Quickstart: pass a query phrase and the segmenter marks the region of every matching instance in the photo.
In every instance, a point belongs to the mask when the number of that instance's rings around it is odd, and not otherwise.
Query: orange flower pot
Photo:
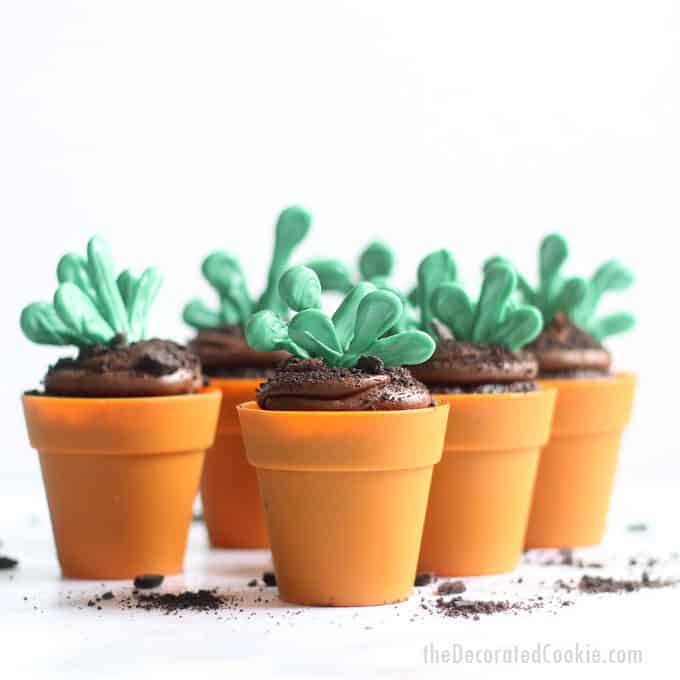
[[[357,412],[294,412],[261,410],[253,401],[238,408],[248,459],[255,466],[264,502],[279,593],[283,600],[300,604],[330,606],[378,605],[406,600],[412,591],[433,466],[440,458],[448,410],[446,404],[421,410]]]
[[[201,493],[204,517],[211,545],[220,548],[268,548],[269,544],[263,507],[259,491],[255,469],[247,461],[236,408],[240,404],[254,399],[256,390],[264,379],[211,379],[211,384],[222,391],[222,403],[215,442],[207,452],[201,483]]]
[[[636,383],[635,375],[619,374],[609,379],[570,379],[540,381],[544,387],[556,388],[558,393],[551,438],[542,453],[537,478],[526,541],[526,548],[586,546],[599,544],[603,538],[618,458],[622,430],[630,419]]]
[[[59,561],[64,577],[88,579],[127,579],[143,573],[173,574],[182,570],[193,503],[198,486],[205,450],[213,441],[221,396],[217,389],[207,389],[198,394],[144,398],[77,398],[24,395],[23,406],[30,442],[39,454]]]
[[[473,576],[509,572],[515,568],[521,556],[540,450],[548,439],[555,398],[555,390],[540,390],[527,394],[451,395],[434,395],[436,400],[449,403],[450,411],[442,459],[434,471],[418,569],[449,576]]]

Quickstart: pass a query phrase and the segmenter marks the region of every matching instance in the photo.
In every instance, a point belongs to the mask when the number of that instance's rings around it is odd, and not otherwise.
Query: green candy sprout
[[[620,291],[625,290],[631,286],[634,280],[632,272],[617,261],[612,260],[601,265],[587,282],[587,291],[583,300],[572,312],[572,320],[579,326],[600,341],[611,336],[629,331],[635,326],[635,318],[633,314],[621,311],[598,318],[594,317],[599,303],[604,294],[610,291]]]
[[[514,269],[505,262],[497,262],[486,266],[481,292],[477,301],[473,302],[460,284],[456,282],[456,267],[450,252],[445,249],[429,254],[419,265],[417,294],[421,315],[421,327],[434,338],[438,338],[437,330],[433,323],[435,319],[447,326],[456,340],[487,345],[503,345],[511,351],[516,351],[533,340],[542,330],[542,318],[539,310],[530,305],[517,305],[513,300],[518,281]]]
[[[395,258],[393,249],[383,241],[373,241],[360,254],[358,264],[360,281],[372,283],[376,288],[391,292],[398,296],[402,303],[403,313],[389,332],[395,333],[414,328],[416,324],[409,310],[409,303],[405,295],[390,284],[389,280],[394,270]],[[306,266],[313,270],[318,276],[324,291],[335,291],[346,295],[355,286],[353,275],[350,268],[342,260],[319,258],[308,262]]]
[[[230,254],[222,251],[214,251],[203,261],[202,270],[204,277],[217,293],[220,300],[219,309],[214,310],[199,299],[192,300],[184,307],[183,318],[186,323],[198,330],[212,329],[230,325],[244,325],[254,311],[269,310],[282,316],[287,313],[287,309],[278,292],[278,283],[281,276],[287,269],[294,252],[307,235],[311,224],[311,215],[301,206],[290,206],[282,211],[277,219],[273,252],[268,274],[266,289],[258,299],[254,300],[249,293],[244,273],[237,258]]]
[[[321,282],[315,271],[303,265],[287,270],[279,282],[279,293],[288,306],[297,312],[288,323],[270,310],[257,311],[250,319],[245,328],[246,340],[251,347],[261,351],[286,350],[301,358],[322,358],[331,367],[354,367],[362,356],[375,356],[388,365],[414,365],[426,361],[434,352],[435,344],[427,334],[417,330],[404,331],[383,337],[392,328],[403,313],[403,306],[399,297],[390,291],[380,290],[371,282],[361,281],[349,291],[332,317],[328,317],[321,309]]]
[[[101,237],[92,237],[87,245],[87,259],[76,253],[65,254],[58,263],[57,276],[59,284],[52,303],[36,302],[30,304],[21,311],[20,324],[23,333],[30,340],[38,344],[83,346],[101,343],[108,345],[116,335],[125,334],[128,342],[135,342],[145,338],[147,320],[150,308],[160,289],[162,278],[156,269],[148,268],[137,278],[126,268],[116,279],[112,256],[106,243]]]
[[[539,256],[539,282],[537,287],[533,288],[524,277],[518,274],[518,290],[522,299],[528,304],[535,306],[541,311],[546,325],[552,322],[557,312],[563,312],[569,315],[585,298],[587,290],[587,283],[583,278],[577,277],[567,278],[561,275],[561,270],[569,254],[568,246],[565,239],[560,234],[551,234],[544,238],[540,245]],[[485,264],[485,269],[495,263],[502,262],[512,266],[505,258],[492,257]]]
[[[635,324],[635,317],[627,312],[620,312],[599,318],[595,317],[596,310],[604,294],[610,291],[621,291],[630,287],[634,279],[632,272],[617,261],[611,260],[601,265],[590,279],[578,277],[567,278],[561,275],[561,270],[569,255],[569,249],[566,240],[560,234],[552,234],[545,237],[541,243],[539,251],[539,286],[533,289],[522,276],[518,276],[518,286],[520,294],[524,301],[539,308],[543,316],[546,325],[553,321],[556,313],[561,312],[565,314],[577,325],[598,340],[630,330]],[[495,257],[486,262],[485,267],[501,261],[506,262],[503,258]]]

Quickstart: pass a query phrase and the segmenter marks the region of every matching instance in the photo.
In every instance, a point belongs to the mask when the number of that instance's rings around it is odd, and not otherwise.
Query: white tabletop
[[[247,582],[271,566],[268,551],[218,551],[209,549],[203,525],[193,524],[184,575],[166,579],[163,588],[169,591],[204,587],[235,595],[240,605],[217,613],[185,612],[179,617],[156,612],[122,609],[119,600],[132,590],[129,582],[75,582],[60,579],[46,508],[39,486],[4,491],[0,500],[0,553],[20,559],[19,569],[0,572],[0,678],[64,677],[69,679],[132,678],[210,678],[283,677],[287,678],[356,677],[489,677],[496,673],[560,677],[595,672],[596,666],[557,664],[425,664],[425,646],[458,652],[515,647],[532,652],[543,642],[547,655],[597,649],[607,655],[611,649],[641,650],[644,666],[601,666],[600,677],[636,677],[655,668],[658,677],[677,677],[677,612],[680,607],[680,587],[619,595],[586,595],[555,592],[556,579],[578,579],[585,570],[563,566],[538,566],[534,563],[546,555],[529,554],[514,574],[466,580],[467,598],[524,600],[543,595],[546,606],[528,613],[506,613],[483,617],[478,621],[448,618],[421,609],[421,598],[433,603],[433,587],[417,589],[410,601],[399,605],[365,608],[303,608],[279,602],[275,589],[248,588]],[[605,569],[585,569],[590,574],[640,577],[642,568],[628,565],[631,555],[661,558],[652,575],[680,578],[680,559],[671,556],[680,546],[676,524],[680,502],[671,484],[648,486],[622,480],[617,487],[607,540],[601,548],[576,552],[580,558],[605,561]],[[102,609],[87,606],[87,601],[111,588],[117,599],[101,603]],[[634,522],[647,522],[648,531],[632,532],[626,527]],[[573,600],[573,606],[560,607],[561,599]]]

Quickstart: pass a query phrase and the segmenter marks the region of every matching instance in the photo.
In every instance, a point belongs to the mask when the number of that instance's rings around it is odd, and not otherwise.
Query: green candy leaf
[[[356,355],[364,354],[368,348],[398,321],[403,311],[403,307],[399,297],[388,291],[382,290],[376,290],[365,295],[361,300],[358,306],[355,324],[355,332],[349,347],[349,353]]]
[[[332,322],[322,311],[314,309],[307,309],[297,314],[290,322],[288,328],[289,336],[296,344],[304,349],[312,356],[322,356],[329,364],[334,365],[342,356],[343,350]]]
[[[505,320],[497,329],[495,333],[494,343],[504,345],[513,353],[536,338],[542,330],[542,316],[537,308],[530,306],[520,306],[509,312]]]
[[[127,333],[129,329],[127,312],[117,285],[111,253],[105,241],[98,237],[93,237],[88,244],[88,269],[90,278],[98,299],[98,308],[108,325],[113,331],[113,336],[117,333]]]
[[[244,274],[237,259],[231,255],[222,251],[214,251],[203,261],[202,271],[206,279],[220,295],[222,306],[223,316],[220,325],[243,324],[252,313],[252,303],[248,292]]]
[[[207,307],[204,302],[199,299],[194,299],[185,305],[183,312],[183,321],[197,330],[207,330],[219,327],[221,324],[221,315]]]
[[[223,251],[215,251],[203,260],[202,268],[202,272],[205,278],[216,291],[221,295],[226,295],[230,296],[247,294],[245,278],[239,262],[235,257]]]
[[[410,290],[407,296],[407,301],[408,299],[409,304],[415,307],[418,305],[419,295],[417,285]]]
[[[316,259],[307,263],[306,266],[313,270],[319,278],[322,290],[327,291],[335,291],[345,293],[351,289],[353,285],[351,272],[348,266],[344,263],[338,260],[332,259]]]
[[[288,326],[283,320],[270,310],[264,310],[254,314],[245,325],[245,335],[248,345],[254,349],[267,352],[282,349],[287,350],[301,358],[308,358],[309,354],[304,349],[293,342],[288,333]]]
[[[564,281],[557,292],[551,305],[553,313],[560,311],[568,314],[575,308],[582,303],[587,294],[587,284],[585,280],[581,278],[574,277]]]
[[[435,343],[429,335],[421,331],[413,330],[403,332],[378,340],[369,347],[366,353],[382,360],[387,366],[408,365],[416,365],[427,361],[432,355],[435,349]]]
[[[93,300],[96,300],[96,293],[92,285],[88,271],[88,264],[86,259],[80,255],[75,253],[67,253],[59,261],[57,268],[57,278],[60,283],[70,282],[76,285],[87,295]]]
[[[439,286],[432,295],[432,306],[435,316],[449,328],[456,339],[463,340],[471,337],[474,320],[474,307],[465,290],[459,284],[450,283]]]
[[[486,270],[495,264],[506,264],[514,269],[517,276],[517,288],[523,299],[527,304],[536,305],[536,295],[526,279],[521,275],[507,258],[500,256],[494,256],[486,260],[483,267],[483,271],[485,274]]]
[[[125,306],[129,311],[131,302],[137,282],[136,277],[131,273],[129,269],[124,269],[119,275],[117,279],[117,285]]]
[[[548,288],[552,282],[559,276],[559,271],[566,260],[568,256],[568,246],[565,239],[560,234],[551,234],[544,238],[540,246],[539,257],[539,273],[541,284]]]
[[[98,309],[89,297],[75,284],[68,282],[60,285],[57,290],[54,297],[54,308],[62,322],[76,337],[84,339],[89,343],[108,343],[116,333],[111,327],[101,316]]]
[[[321,284],[317,275],[312,269],[303,265],[299,265],[288,270],[281,276],[279,283],[279,291],[281,298],[287,306],[296,311],[321,308]]]
[[[368,282],[360,282],[355,286],[345,298],[333,315],[332,320],[341,346],[347,347],[353,338],[358,308],[363,298],[370,293],[376,290],[375,286]]]
[[[150,308],[154,301],[159,291],[162,284],[162,277],[158,271],[154,268],[147,268],[136,283],[128,306],[129,312],[129,340],[133,342],[143,339],[145,335],[147,320]]]
[[[514,269],[504,263],[498,263],[489,267],[486,271],[479,300],[477,306],[472,331],[472,341],[476,343],[492,343],[495,330],[504,319],[506,308],[515,289],[517,281]]]
[[[589,326],[588,331],[598,340],[602,340],[608,337],[626,332],[635,327],[635,318],[632,314],[625,312],[619,312],[604,317],[594,322]]]
[[[34,343],[59,346],[72,344],[79,345],[79,340],[65,325],[58,316],[54,308],[50,303],[42,302],[35,302],[30,304],[22,310],[20,318],[20,326],[25,336]]]
[[[431,306],[431,297],[435,289],[445,283],[453,283],[457,278],[457,268],[452,255],[448,250],[443,249],[427,255],[420,264],[418,270],[418,285],[417,290],[418,302],[421,312],[421,324],[424,331],[436,338],[436,332],[432,324],[433,314]]]
[[[258,309],[269,309],[284,315],[287,311],[279,295],[278,283],[281,276],[288,267],[291,258],[294,251],[305,238],[311,225],[311,216],[305,209],[299,206],[292,206],[283,210],[279,216],[276,224],[274,249],[268,275],[267,287],[258,303]]]
[[[617,261],[613,260],[605,263],[596,271],[591,280],[591,285],[601,294],[608,291],[619,291],[627,289],[632,285],[634,278],[633,273]]]
[[[373,282],[374,277],[382,277],[386,278],[390,276],[394,267],[394,255],[392,250],[388,245],[383,242],[376,241],[370,244],[361,254],[359,260],[359,270],[363,279]]]

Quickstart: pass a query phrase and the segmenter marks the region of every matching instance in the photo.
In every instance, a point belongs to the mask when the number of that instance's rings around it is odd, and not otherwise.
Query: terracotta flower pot
[[[211,384],[222,391],[222,403],[215,442],[207,452],[201,483],[201,494],[205,521],[211,545],[220,548],[268,548],[269,544],[264,513],[255,470],[247,461],[236,408],[240,404],[254,399],[256,390],[263,379],[236,379],[211,379]]]
[[[199,394],[145,398],[76,398],[24,395],[23,403],[30,443],[39,453],[59,561],[65,578],[122,579],[145,573],[173,574],[182,570],[193,503],[198,486],[205,450],[213,441],[221,396],[217,389],[208,389]]]
[[[542,390],[531,393],[521,394],[458,395],[434,395],[436,400],[446,402],[451,406],[442,459],[434,471],[418,569],[449,576],[473,576],[509,572],[515,568],[521,556],[540,450],[548,439],[555,398],[555,390]]]
[[[347,606],[384,604],[405,600],[412,591],[433,465],[440,459],[448,409],[445,404],[422,410],[357,412],[304,412],[264,411],[252,402],[238,408],[248,459],[256,468],[265,508],[279,592],[283,599],[298,604]]]
[[[622,430],[630,419],[636,383],[635,376],[628,374],[619,374],[609,379],[572,379],[540,381],[544,387],[556,388],[558,393],[551,437],[541,456],[526,540],[526,548],[585,546],[599,544],[603,538],[618,458]]]

